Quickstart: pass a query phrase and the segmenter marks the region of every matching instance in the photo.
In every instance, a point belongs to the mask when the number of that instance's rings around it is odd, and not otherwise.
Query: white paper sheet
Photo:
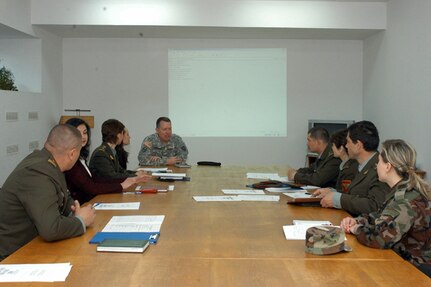
[[[168,168],[166,167],[164,168],[138,168],[137,171],[143,171],[152,173],[155,172],[161,172],[163,171],[168,172]]]
[[[318,189],[321,187],[309,185],[304,185],[306,186],[301,186],[301,189],[305,190],[309,190]]]
[[[163,222],[165,215],[151,215],[147,216],[141,215],[143,216],[113,216],[111,219],[102,231],[103,232],[160,232],[161,226]]]
[[[267,180],[273,178],[279,178],[279,175],[276,173],[254,173],[248,172],[247,174],[247,178],[250,179],[262,179]]]
[[[300,191],[302,191],[301,190],[297,188],[288,187],[285,187],[281,188],[265,188],[266,191],[276,193],[294,193]]]
[[[265,194],[264,191],[260,190],[250,190],[232,189],[222,189],[222,191],[224,194],[237,195],[241,194],[248,195],[263,195]]]
[[[65,281],[72,267],[71,263],[55,263],[51,264],[0,264],[0,282],[56,282]]]
[[[280,197],[281,196],[275,195],[238,195],[238,198],[242,201],[279,201]]]
[[[139,210],[140,204],[140,202],[123,202],[121,203],[94,203],[93,206],[96,210]]]
[[[286,238],[288,240],[305,240],[306,238],[306,231],[309,227],[323,225],[331,225],[333,224],[329,221],[323,221],[303,220],[293,220],[294,225],[287,225],[283,226],[283,230]]]
[[[307,220],[294,220],[292,221],[293,225],[307,225],[311,226],[326,225],[331,225],[333,224],[329,221],[325,221]]]
[[[311,198],[312,196],[312,194],[308,193],[305,191],[298,191],[294,192],[289,192],[283,193],[283,194],[292,198]]]
[[[198,202],[205,202],[224,201],[279,201],[279,196],[269,195],[232,195],[230,196],[193,196],[193,199]]]
[[[236,196],[193,196],[193,199],[198,202],[208,202],[225,201],[240,201],[240,199]]]
[[[186,173],[152,173],[152,176],[157,177],[176,177],[181,178],[186,176]]]
[[[309,226],[303,225],[287,225],[283,226],[283,228],[284,233],[287,240],[305,240],[306,236],[306,231]]]

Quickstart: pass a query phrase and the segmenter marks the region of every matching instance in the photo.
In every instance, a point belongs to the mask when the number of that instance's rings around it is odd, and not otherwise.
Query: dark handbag
[[[252,184],[253,185],[249,186],[255,189],[275,188],[279,188],[290,187],[290,185],[289,184],[274,180],[267,180],[269,181],[264,181]]]

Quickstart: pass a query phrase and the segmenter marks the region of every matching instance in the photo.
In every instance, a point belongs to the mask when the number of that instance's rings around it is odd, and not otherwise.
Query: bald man
[[[72,168],[79,156],[82,143],[80,133],[76,128],[66,125],[57,125],[52,129],[42,150],[36,150],[25,158],[13,171],[6,180],[0,192],[0,261],[39,235],[46,241],[54,241],[78,236],[84,234],[87,227],[93,223],[95,216],[95,210],[90,206],[80,207],[79,203],[72,199],[68,190],[63,172]]]

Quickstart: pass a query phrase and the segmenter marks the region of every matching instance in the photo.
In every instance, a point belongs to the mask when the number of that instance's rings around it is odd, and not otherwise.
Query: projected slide
[[[286,136],[287,122],[286,66],[287,62],[286,49],[202,49],[197,50],[169,50],[169,115],[173,123],[175,133],[185,137],[273,137]]]

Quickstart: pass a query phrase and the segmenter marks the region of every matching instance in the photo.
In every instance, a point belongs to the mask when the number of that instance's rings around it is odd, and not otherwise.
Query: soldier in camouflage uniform
[[[156,133],[146,137],[143,141],[138,157],[139,163],[142,166],[156,166],[173,165],[186,162],[188,154],[188,150],[181,137],[172,133],[172,127],[170,119],[166,117],[160,117],[156,123]]]
[[[430,187],[415,172],[416,152],[410,145],[401,140],[387,140],[382,145],[383,149],[379,157],[379,162],[377,168],[379,179],[389,185],[392,190],[383,206],[376,212],[354,218],[348,217],[342,220],[341,227],[347,232],[353,233],[362,244],[375,248],[391,248],[403,258],[408,260],[431,278],[431,194]]]

